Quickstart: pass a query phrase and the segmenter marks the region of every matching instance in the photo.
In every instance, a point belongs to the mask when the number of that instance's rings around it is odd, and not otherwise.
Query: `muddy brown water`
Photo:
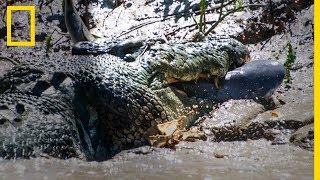
[[[179,144],[176,150],[151,148],[144,147],[122,152],[110,160],[102,162],[89,162],[77,159],[60,160],[56,159],[38,158],[28,160],[0,161],[0,179],[67,179],[71,180],[82,179],[207,179],[293,179],[313,179],[313,152],[304,150],[295,146],[285,145],[271,145],[269,141],[263,140],[257,140],[259,141],[210,143],[206,142],[183,143]]]

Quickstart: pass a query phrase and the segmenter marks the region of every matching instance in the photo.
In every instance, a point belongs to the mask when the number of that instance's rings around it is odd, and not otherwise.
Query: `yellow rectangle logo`
[[[35,46],[35,6],[7,6],[7,46]],[[14,42],[12,40],[12,33],[11,29],[12,17],[12,11],[30,11],[30,41],[26,41]]]

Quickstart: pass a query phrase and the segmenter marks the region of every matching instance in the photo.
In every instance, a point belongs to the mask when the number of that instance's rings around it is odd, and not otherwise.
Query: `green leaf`
[[[200,0],[200,15],[199,28],[199,32],[203,32],[203,28],[204,29],[203,27],[205,26],[205,7],[206,1],[204,0]]]
[[[46,54],[48,54],[52,46],[52,35],[48,35],[45,37],[45,41],[46,47],[45,46],[46,51]]]
[[[197,27],[200,32],[200,28],[199,24],[193,15],[191,13],[191,16],[193,20],[197,26]]]
[[[288,42],[287,45],[288,49],[288,53],[287,58],[284,64],[285,70],[285,83],[291,83],[291,79],[292,79],[290,74],[290,70],[292,67],[296,58],[295,52],[294,51],[290,42]]]
[[[243,2],[240,0],[238,0],[237,3],[237,8],[239,8],[243,7]]]

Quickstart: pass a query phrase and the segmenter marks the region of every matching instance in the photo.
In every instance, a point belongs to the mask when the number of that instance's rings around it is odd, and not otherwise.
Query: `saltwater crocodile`
[[[248,64],[227,73],[231,67],[242,65],[249,54],[245,46],[232,38],[218,38],[205,42],[161,45],[152,47],[132,62],[127,62],[120,58],[109,54],[79,56],[63,59],[54,55],[37,60],[29,60],[11,70],[0,79],[0,157],[7,159],[12,158],[27,158],[44,154],[59,158],[81,157],[90,160],[103,160],[110,157],[121,150],[146,144],[149,136],[158,133],[157,125],[185,115],[191,122],[210,110],[214,102],[234,98],[250,98],[267,95],[283,81],[283,66],[275,62],[258,61],[252,65]],[[202,88],[201,83],[195,84],[189,82],[202,81],[199,79],[213,79],[218,77],[223,79],[218,90],[215,86]],[[260,73],[255,69],[263,64],[267,70]],[[201,96],[202,90],[208,90],[212,93],[206,97]],[[251,87],[250,81],[254,81],[255,86]],[[260,78],[269,82],[256,81]],[[263,83],[269,83],[265,89]],[[198,113],[189,113],[191,110]],[[236,92],[233,88],[237,88]]]

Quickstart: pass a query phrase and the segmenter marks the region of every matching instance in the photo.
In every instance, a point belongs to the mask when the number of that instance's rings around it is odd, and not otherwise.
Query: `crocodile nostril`
[[[0,121],[0,125],[6,124],[4,123],[8,121],[8,120],[4,118],[1,118]]]
[[[19,103],[16,105],[16,111],[20,114],[24,113],[25,111],[25,106],[23,104]]]

